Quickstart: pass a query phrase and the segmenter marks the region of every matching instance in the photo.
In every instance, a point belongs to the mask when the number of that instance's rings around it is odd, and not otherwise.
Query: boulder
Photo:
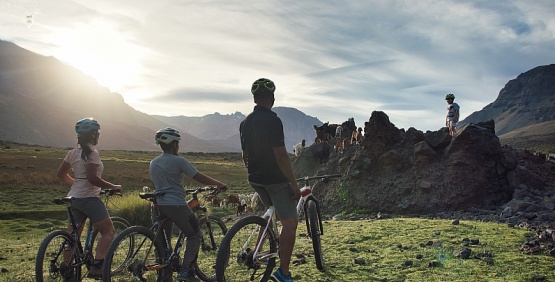
[[[340,173],[345,176],[341,179],[319,184],[318,188],[314,193],[321,200],[323,212],[328,214],[365,212],[374,213],[380,212],[394,214],[432,214],[457,210],[496,210],[494,218],[507,218],[519,212],[531,214],[555,207],[555,200],[547,202],[537,195],[547,192],[545,181],[531,170],[520,164],[520,160],[529,153],[517,151],[509,147],[502,147],[495,133],[495,123],[491,120],[467,125],[457,131],[453,139],[444,128],[437,131],[423,133],[413,128],[406,131],[399,129],[389,121],[389,117],[384,112],[374,111],[365,127],[365,138],[362,146],[351,146],[340,155],[334,153],[324,144],[317,144],[309,147],[294,163],[295,176],[331,174]],[[537,162],[536,165],[553,174],[555,165],[545,159],[528,157],[527,163]],[[519,198],[509,206],[505,205],[513,199],[514,192]],[[546,168],[546,163],[552,165]]]

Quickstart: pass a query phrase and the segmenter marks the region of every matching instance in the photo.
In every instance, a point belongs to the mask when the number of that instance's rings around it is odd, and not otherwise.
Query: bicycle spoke
[[[72,254],[71,243],[72,241],[70,236],[66,231],[58,230],[50,233],[43,241],[38,252],[35,270],[36,280],[40,282],[45,281],[72,281],[81,274],[80,272],[81,266],[75,264],[77,254]]]
[[[196,263],[197,276],[204,281],[215,281],[215,270],[217,254],[219,246],[223,239],[227,231],[225,224],[218,218],[214,216],[209,216],[208,222],[204,219],[201,220],[200,225],[202,237],[201,240],[201,244]]]
[[[105,259],[104,269],[104,276],[110,276],[104,281],[128,281],[132,279],[136,279],[142,281],[156,281],[160,271],[159,270],[164,266],[161,262],[163,258],[163,248],[158,246],[160,244],[153,242],[154,234],[149,230],[142,227],[135,226],[125,230],[118,235],[111,244]]]
[[[266,281],[275,265],[275,260],[277,256],[277,240],[273,232],[268,232],[259,251],[255,252],[258,241],[259,231],[265,227],[266,221],[259,217],[254,216],[244,218],[235,224],[226,235],[218,253],[217,266],[218,281]]]

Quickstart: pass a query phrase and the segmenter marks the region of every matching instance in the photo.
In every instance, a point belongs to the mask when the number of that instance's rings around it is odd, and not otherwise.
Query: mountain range
[[[209,140],[214,143],[223,146],[232,147],[236,152],[241,150],[239,138],[239,124],[247,116],[238,112],[228,115],[222,115],[218,113],[197,117],[178,116],[174,117],[158,116],[152,116],[174,127],[183,129],[190,134],[205,140]],[[292,147],[304,139],[308,141],[314,139],[314,135],[313,125],[320,125],[323,123],[316,118],[308,116],[296,109],[285,107],[275,107],[271,109],[282,119],[286,144],[289,151],[292,151]]]
[[[101,123],[103,133],[98,149],[159,151],[153,140],[154,132],[163,127],[174,127],[182,133],[183,139],[181,150],[187,152],[236,152],[240,150],[238,131],[239,124],[246,116],[242,113],[223,114],[215,113],[200,117],[180,116],[167,117],[147,114],[136,110],[126,104],[121,95],[101,86],[92,78],[52,57],[43,56],[24,49],[13,43],[0,40],[0,127],[0,140],[22,143],[59,147],[73,147],[77,143],[73,129],[75,122],[84,117],[93,117]],[[540,129],[542,138],[553,135],[553,131],[545,130],[553,127],[534,127],[534,125],[555,120],[555,64],[537,67],[522,74],[507,83],[496,100],[479,111],[473,113],[460,122],[461,126],[490,119],[495,121],[497,135],[503,140],[514,140],[514,135],[521,139],[524,134],[534,139]],[[285,140],[288,151],[292,152],[292,146],[304,139],[310,144],[315,136],[313,125],[323,124],[318,118],[309,116],[294,108],[277,107],[272,108],[284,122]]]
[[[229,115],[223,115],[216,113],[202,117],[189,117],[183,116],[171,117],[153,116],[137,111],[125,103],[121,95],[98,85],[95,80],[79,71],[62,63],[55,58],[43,56],[24,49],[13,43],[0,40],[0,117],[2,121],[0,125],[0,140],[31,144],[60,147],[70,147],[76,145],[76,138],[73,129],[76,121],[84,117],[93,117],[101,123],[102,139],[98,145],[99,149],[140,150],[152,151],[160,149],[154,142],[154,132],[161,128],[171,126],[179,130],[183,137],[181,151],[210,152],[233,152],[240,151],[238,132],[239,123],[245,116],[239,112]],[[311,117],[293,108],[281,108],[273,108],[284,123],[286,145],[290,151],[292,146],[304,139],[314,138],[313,124],[322,125],[318,118]]]

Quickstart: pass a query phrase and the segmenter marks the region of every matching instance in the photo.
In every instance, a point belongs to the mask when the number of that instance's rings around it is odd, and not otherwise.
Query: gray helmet
[[[167,127],[169,128],[164,128],[157,131],[155,137],[156,144],[158,144],[163,143],[168,144],[174,141],[178,141],[182,138],[181,137],[178,131],[174,129]]]

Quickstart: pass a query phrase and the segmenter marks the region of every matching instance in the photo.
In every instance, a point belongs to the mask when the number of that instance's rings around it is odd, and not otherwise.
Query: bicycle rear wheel
[[[114,238],[120,233],[127,228],[131,226],[129,222],[123,218],[119,217],[111,217],[112,222],[115,230],[114,237]],[[99,240],[100,236],[98,236],[99,232],[98,230],[94,229],[93,228],[91,250],[94,251],[95,247],[98,243],[98,238]]]
[[[106,254],[104,264],[103,281],[107,282],[112,281],[128,281],[134,279],[142,281],[155,281],[162,276],[162,269],[165,265],[163,263],[165,252],[161,242],[155,239],[155,234],[150,230],[141,226],[133,226],[124,230],[114,238]]]
[[[314,255],[316,263],[318,269],[323,272],[325,271],[323,258],[323,254],[321,248],[321,233],[319,216],[317,208],[316,202],[312,200],[308,200],[307,205],[307,219],[309,222],[310,234],[314,251]]]
[[[216,262],[216,277],[218,282],[247,281],[267,281],[269,278],[275,265],[275,261],[277,256],[278,240],[273,230],[270,228],[263,239],[263,246],[254,259],[253,254],[258,242],[259,232],[264,229],[267,223],[263,218],[256,216],[249,216],[240,220],[234,225],[230,229],[223,239],[220,245]]]
[[[61,230],[55,230],[48,234],[41,244],[37,254],[35,270],[36,282],[52,281],[81,281],[81,272],[80,253],[76,246],[74,240],[68,232]]]
[[[199,222],[202,236],[201,240],[201,244],[198,256],[195,262],[196,275],[203,281],[216,281],[216,275],[215,271],[216,261],[219,246],[227,232],[227,228],[224,222],[219,218],[215,216],[209,215],[207,221],[204,217]]]

